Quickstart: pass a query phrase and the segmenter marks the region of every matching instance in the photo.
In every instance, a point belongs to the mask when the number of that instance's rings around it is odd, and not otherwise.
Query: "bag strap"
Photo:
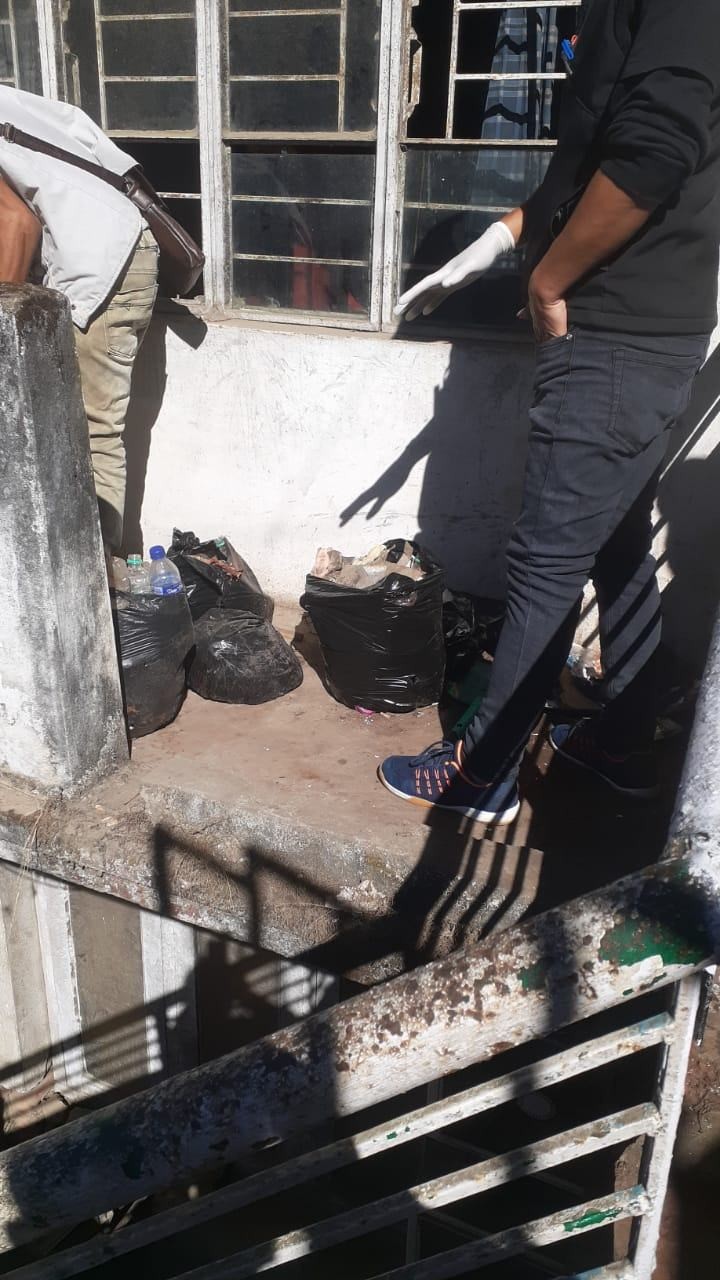
[[[0,135],[5,141],[68,163],[107,183],[126,196],[136,180],[135,176],[117,174],[99,165],[84,159],[71,152],[40,139],[17,128],[9,122],[0,124]]]

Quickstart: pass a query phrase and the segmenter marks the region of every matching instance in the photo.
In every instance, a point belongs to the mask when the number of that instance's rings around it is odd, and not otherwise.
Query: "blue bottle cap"
[[[157,545],[150,548],[149,554],[152,561],[163,559],[165,556],[165,548],[159,545]]]

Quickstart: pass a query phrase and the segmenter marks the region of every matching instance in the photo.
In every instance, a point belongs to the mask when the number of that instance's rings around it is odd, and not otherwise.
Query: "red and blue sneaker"
[[[500,825],[512,822],[518,815],[520,804],[517,786],[514,781],[487,785],[473,780],[465,771],[462,761],[462,744],[444,741],[431,746],[417,757],[393,756],[385,760],[378,770],[379,779],[392,794],[408,802],[425,807],[464,815],[479,823]]]
[[[655,757],[652,751],[640,751],[622,755],[611,754],[599,743],[597,720],[586,718],[572,725],[558,724],[551,729],[549,736],[551,747],[560,757],[574,765],[596,775],[617,792],[638,799],[651,799],[656,797],[660,790],[657,777]]]

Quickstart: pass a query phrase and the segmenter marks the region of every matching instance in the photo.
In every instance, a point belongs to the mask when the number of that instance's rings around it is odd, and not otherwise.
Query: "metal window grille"
[[[401,160],[399,181],[402,222],[396,272],[399,292],[459,252],[497,218],[527,198],[543,179],[556,139],[559,93],[566,75],[560,55],[562,40],[575,31],[580,0],[561,0],[552,6],[536,2],[503,4],[493,0],[447,0],[446,5],[434,5],[427,0],[408,0],[405,12],[403,81],[405,106],[399,137]],[[520,301],[516,259],[503,259],[491,273],[470,289],[461,292],[444,307],[441,324],[512,324]]]
[[[362,329],[393,326],[392,306],[400,287],[462,248],[504,210],[526,197],[542,178],[554,143],[558,91],[565,74],[558,57],[559,38],[572,29],[580,0],[499,4],[496,0],[256,0],[71,0],[6,0],[6,7],[35,3],[40,20],[45,90],[74,100],[141,157],[151,177],[161,168],[158,188],[176,203],[172,210],[203,243],[208,260],[204,286],[206,306],[247,315]],[[499,322],[515,314],[515,274],[511,262],[441,314],[441,324]]]

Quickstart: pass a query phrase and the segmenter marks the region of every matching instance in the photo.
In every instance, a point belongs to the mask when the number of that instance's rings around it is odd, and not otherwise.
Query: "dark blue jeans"
[[[687,407],[694,377],[706,356],[708,336],[647,337],[576,328],[566,336],[539,345],[522,507],[509,544],[507,611],[485,703],[465,734],[470,772],[479,780],[490,781],[516,770],[525,745],[569,653],[585,584],[593,579],[599,607],[601,647],[610,705],[605,717],[606,746],[621,753],[646,748],[652,743],[655,723],[654,668],[661,627],[661,609],[655,562],[651,552],[653,503],[671,426]]]

